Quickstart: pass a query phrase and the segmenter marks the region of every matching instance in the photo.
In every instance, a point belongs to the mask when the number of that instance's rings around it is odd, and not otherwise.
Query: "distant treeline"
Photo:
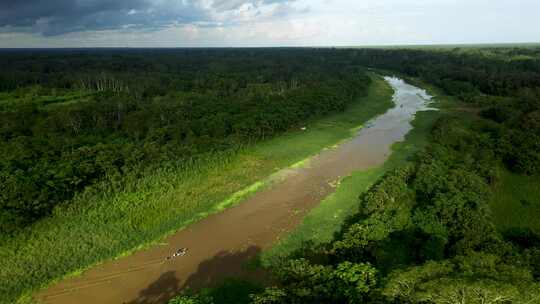
[[[2,68],[0,72],[0,91],[9,91],[34,85],[39,85],[44,88],[85,89],[127,91],[137,95],[152,96],[178,91],[201,92],[214,91],[221,95],[233,94],[253,83],[274,83],[278,91],[283,86],[289,86],[306,81],[317,81],[337,78],[327,73],[342,71],[351,67],[347,52],[341,52],[324,49],[319,50],[301,49],[212,49],[100,50],[52,50],[1,52]]]
[[[0,72],[0,171],[0,228],[5,233],[11,233],[50,213],[57,204],[68,203],[75,194],[104,179],[120,191],[126,175],[135,176],[165,163],[189,161],[203,154],[238,148],[299,126],[310,118],[344,110],[349,103],[366,93],[370,80],[361,68],[350,64],[349,53],[326,50],[287,50],[240,50],[34,51],[0,53],[2,68]]]
[[[480,94],[485,94],[499,96],[505,96],[514,95],[524,89],[540,87],[540,56],[513,60],[509,60],[505,57],[483,56],[484,52],[464,52],[460,49],[453,50],[433,50],[395,49],[380,50],[376,49],[364,49],[355,51],[356,64],[394,71],[398,71],[412,77],[420,77],[442,88],[448,94],[457,96],[466,100],[476,97]],[[514,49],[511,53],[513,57],[522,52],[527,55],[532,51],[528,49]]]
[[[340,69],[358,65],[403,72],[408,75],[428,79],[451,94],[461,96],[472,95],[476,92],[493,95],[510,95],[525,87],[538,87],[540,83],[540,48],[512,48],[433,50],[405,49],[355,49],[351,50],[321,49],[235,49],[101,50],[4,51],[0,53],[3,68],[0,72],[0,90],[4,91],[36,85],[48,88],[84,89],[128,91],[149,96],[178,90],[191,91],[220,90],[220,94],[228,94],[254,81],[272,83],[287,79],[316,77],[323,71],[317,68],[320,62]],[[299,76],[298,71],[306,71]]]

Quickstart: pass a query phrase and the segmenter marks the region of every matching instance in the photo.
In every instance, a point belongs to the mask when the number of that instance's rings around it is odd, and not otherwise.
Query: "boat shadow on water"
[[[261,252],[260,247],[252,246],[244,250],[236,252],[223,251],[219,253],[212,258],[200,263],[196,272],[185,279],[179,277],[175,271],[169,271],[164,273],[155,281],[139,293],[136,300],[123,304],[157,304],[166,303],[172,298],[176,296],[183,290],[197,290],[206,287],[212,287],[230,278],[240,278],[248,280],[263,280],[265,273],[263,269],[251,269],[251,267],[247,267],[246,263],[258,257]]]

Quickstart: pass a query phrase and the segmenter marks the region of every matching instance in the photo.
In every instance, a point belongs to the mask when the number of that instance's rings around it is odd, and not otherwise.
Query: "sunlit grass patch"
[[[53,95],[51,92],[46,93],[42,92],[39,92],[39,89],[33,91],[33,89],[29,89],[25,94],[10,93],[4,92],[0,92],[0,111],[9,111],[14,107],[23,104],[39,107],[47,108],[49,109],[67,104],[81,102],[89,100],[93,93],[90,93],[82,91],[74,91],[58,92]]]
[[[540,176],[527,176],[516,174],[502,169],[500,178],[495,187],[495,193],[492,201],[490,205],[496,225],[502,231],[512,228],[529,228],[540,234]]]

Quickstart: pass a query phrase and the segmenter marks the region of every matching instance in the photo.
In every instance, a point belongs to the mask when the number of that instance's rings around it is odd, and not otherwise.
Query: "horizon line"
[[[0,47],[0,50],[56,50],[70,50],[113,49],[268,49],[289,48],[293,49],[312,48],[337,48],[341,49],[364,48],[392,48],[433,47],[473,47],[484,46],[493,47],[516,46],[540,46],[540,41],[538,42],[496,42],[490,43],[486,42],[476,43],[427,43],[393,44],[339,45],[323,45],[289,46],[285,45],[281,46],[200,46],[165,46],[161,47],[149,46],[78,46],[71,47],[67,46],[19,47]]]

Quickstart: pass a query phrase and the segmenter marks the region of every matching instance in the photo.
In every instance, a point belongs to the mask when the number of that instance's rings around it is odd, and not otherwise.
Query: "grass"
[[[247,148],[241,151],[211,155],[202,161],[186,164],[173,164],[150,173],[142,178],[126,176],[129,186],[122,191],[87,192],[76,196],[69,207],[57,208],[52,216],[37,223],[12,239],[0,242],[0,303],[29,302],[34,291],[66,276],[78,274],[83,270],[102,261],[129,254],[133,251],[160,241],[166,236],[204,217],[235,204],[266,185],[271,179],[264,179],[282,168],[297,164],[324,148],[351,136],[352,130],[376,115],[384,112],[392,105],[390,97],[393,91],[382,79],[375,77],[368,96],[350,105],[346,112],[306,123],[307,131],[296,131]]]
[[[64,92],[62,91],[52,94],[48,92],[50,95],[40,91],[39,87],[35,87],[27,90],[30,92],[18,93],[12,93],[0,92],[0,111],[10,111],[16,103],[18,105],[23,104],[50,109],[71,103],[74,103],[89,100],[89,97],[94,93],[90,93],[82,91],[74,91]]]
[[[506,170],[502,170],[499,180],[495,188],[495,193],[492,201],[490,205],[495,223],[500,230],[503,231],[513,228],[528,228],[540,234],[540,176],[526,176],[513,173]]]
[[[290,133],[268,141],[259,144],[252,150],[251,154],[262,159],[276,159],[283,163],[292,164],[305,159],[307,157],[319,152],[322,148],[334,145],[343,140],[352,137],[362,124],[377,115],[383,113],[393,105],[391,98],[393,90],[383,79],[373,76],[374,82],[370,88],[369,94],[360,102],[350,107],[347,111],[306,125],[307,131],[303,133]]]

